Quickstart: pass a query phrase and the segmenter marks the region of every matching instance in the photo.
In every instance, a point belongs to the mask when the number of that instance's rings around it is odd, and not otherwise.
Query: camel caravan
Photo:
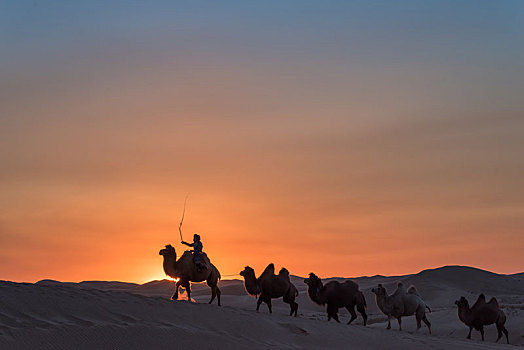
[[[203,246],[198,235],[194,235],[194,243],[181,242],[195,249],[184,252],[178,260],[175,248],[169,244],[159,251],[159,255],[163,256],[163,268],[165,273],[176,281],[174,293],[171,299],[177,301],[179,286],[184,287],[187,293],[188,300],[191,301],[191,291],[190,282],[206,282],[211,289],[210,305],[216,297],[219,305],[221,292],[217,284],[221,277],[220,273],[202,250]],[[325,284],[314,273],[310,273],[309,278],[304,279],[309,297],[315,304],[326,306],[328,321],[332,319],[339,323],[338,310],[345,307],[351,316],[348,325],[358,318],[354,308],[360,313],[363,320],[363,325],[366,326],[368,317],[366,313],[367,303],[365,298],[357,283],[349,280],[343,282],[331,281]],[[253,268],[247,266],[239,273],[244,279],[244,286],[248,294],[257,297],[256,308],[258,312],[262,303],[266,304],[270,313],[272,313],[272,299],[281,299],[290,306],[290,316],[297,316],[299,304],[295,301],[299,294],[295,285],[291,282],[289,271],[284,267],[276,275],[274,264],[270,263],[257,278]],[[402,283],[397,283],[397,289],[390,295],[381,283],[370,291],[375,294],[376,303],[380,311],[386,316],[388,321],[387,329],[391,329],[391,318],[397,319],[400,331],[402,329],[402,317],[415,316],[418,331],[425,323],[431,335],[431,324],[426,315],[426,311],[431,312],[430,308],[423,300],[414,285],[406,289]],[[484,342],[484,326],[495,324],[498,332],[497,343],[504,334],[509,345],[508,331],[505,327],[506,317],[495,298],[486,303],[485,295],[481,294],[471,308],[468,302],[463,296],[454,303],[458,306],[458,318],[470,328],[466,339],[471,339],[472,328],[479,331]]]

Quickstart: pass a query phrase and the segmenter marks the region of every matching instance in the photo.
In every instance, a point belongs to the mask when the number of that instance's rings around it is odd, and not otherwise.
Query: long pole
[[[182,233],[181,229],[183,222],[185,214],[186,205],[188,196],[189,196],[189,193],[188,193],[185,198],[183,210],[183,214],[179,225],[179,232],[181,240],[182,242],[183,240]]]

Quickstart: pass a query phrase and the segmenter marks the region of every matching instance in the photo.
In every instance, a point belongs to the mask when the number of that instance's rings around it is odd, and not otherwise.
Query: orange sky
[[[154,7],[136,21],[121,21],[117,12],[62,10],[74,17],[45,17],[46,5],[34,8],[12,8],[5,39],[11,51],[3,57],[0,89],[0,279],[31,282],[46,278],[68,281],[99,279],[143,282],[164,277],[158,251],[169,242],[182,252],[177,230],[186,194],[190,193],[183,230],[188,241],[195,231],[201,234],[205,250],[223,275],[236,274],[247,264],[261,271],[270,261],[296,275],[347,276],[414,273],[422,269],[449,264],[469,265],[504,273],[524,272],[521,254],[524,244],[524,190],[522,75],[522,48],[509,39],[521,32],[506,12],[497,12],[502,22],[481,23],[461,12],[448,20],[465,31],[442,32],[433,11],[417,7],[426,34],[421,39],[402,19],[405,13],[391,13],[387,20],[377,17],[376,9],[323,9],[333,19],[304,25],[299,18],[317,13],[308,7],[291,19],[288,12],[255,13],[240,5],[234,8],[252,21],[232,21],[223,8],[183,12],[179,20],[161,17],[161,7]],[[367,16],[371,31],[357,31],[346,16]],[[470,28],[492,28],[497,35],[467,37]],[[31,33],[40,32],[38,41]]]

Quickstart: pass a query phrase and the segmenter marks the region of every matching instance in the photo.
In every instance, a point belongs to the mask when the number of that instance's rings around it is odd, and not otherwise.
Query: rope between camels
[[[238,274],[232,274],[224,275],[220,275],[223,277],[227,277],[240,276],[240,274],[236,273]]]

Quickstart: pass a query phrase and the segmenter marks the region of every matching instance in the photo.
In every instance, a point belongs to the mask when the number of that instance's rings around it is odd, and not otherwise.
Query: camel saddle
[[[210,261],[210,260],[205,252],[202,252],[197,255],[199,255],[199,259],[197,258],[207,269],[210,269],[212,265]],[[193,258],[193,262],[195,262],[195,254],[193,250],[187,250],[183,253],[186,254],[191,254],[192,258]]]

